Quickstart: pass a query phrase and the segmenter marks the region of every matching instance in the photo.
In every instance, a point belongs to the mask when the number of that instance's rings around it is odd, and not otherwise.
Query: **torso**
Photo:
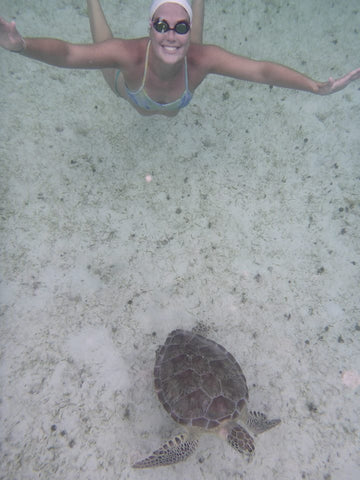
[[[145,85],[146,92],[154,101],[164,104],[173,102],[183,95],[185,87],[185,68],[183,63],[176,76],[168,80],[164,80],[158,77],[151,67],[151,50],[150,53],[149,62]],[[132,91],[137,91],[141,86],[145,67],[146,49],[149,41],[149,37],[129,41],[129,47],[132,51],[131,56],[133,60],[127,69],[123,71],[123,77],[128,88]],[[200,51],[203,47],[202,45],[190,44],[187,55],[188,83],[189,89],[192,93],[207,75],[201,72]]]

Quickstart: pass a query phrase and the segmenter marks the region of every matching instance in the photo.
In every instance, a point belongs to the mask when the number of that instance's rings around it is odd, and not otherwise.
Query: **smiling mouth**
[[[161,47],[166,51],[170,53],[173,53],[177,51],[179,47],[164,45]]]

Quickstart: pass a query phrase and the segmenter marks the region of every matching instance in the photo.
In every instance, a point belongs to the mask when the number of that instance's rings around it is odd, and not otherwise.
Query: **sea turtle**
[[[133,468],[141,468],[170,465],[187,459],[195,450],[198,444],[198,435],[203,432],[218,433],[237,451],[251,457],[255,449],[253,440],[246,428],[257,434],[274,427],[280,423],[280,419],[268,420],[263,413],[247,411],[248,390],[245,377],[237,361],[225,348],[213,341],[194,332],[178,329],[169,334],[164,345],[157,350],[154,371],[155,390],[161,403],[174,420],[185,427],[186,432],[178,434],[155,451],[148,457],[135,463]]]

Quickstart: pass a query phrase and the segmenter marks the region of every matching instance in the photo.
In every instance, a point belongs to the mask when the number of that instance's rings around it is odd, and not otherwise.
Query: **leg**
[[[92,36],[94,43],[98,43],[103,41],[112,39],[113,35],[109,26],[107,22],[101,6],[98,0],[87,0],[87,6],[90,25]],[[114,69],[103,69],[102,73],[106,81],[114,92],[117,93],[114,86],[116,70]]]
[[[190,436],[186,433],[177,435],[163,445],[150,456],[140,461],[136,462],[133,466],[133,468],[144,468],[170,465],[186,460],[195,450],[198,444],[197,438]]]
[[[87,0],[87,6],[92,36],[94,43],[98,43],[107,40],[112,39],[113,37],[110,27],[109,27],[102,9],[100,4],[98,0]]]
[[[248,412],[247,425],[253,433],[257,434],[261,433],[274,427],[281,423],[281,420],[279,419],[268,420],[265,414],[258,412],[251,411],[253,412]]]
[[[235,425],[227,436],[227,440],[230,445],[237,451],[242,454],[245,454],[250,460],[254,454],[255,449],[252,437],[248,433],[246,430],[239,425]]]
[[[191,41],[194,43],[203,43],[203,33],[204,11],[204,0],[193,0],[192,5],[193,15],[191,35]]]

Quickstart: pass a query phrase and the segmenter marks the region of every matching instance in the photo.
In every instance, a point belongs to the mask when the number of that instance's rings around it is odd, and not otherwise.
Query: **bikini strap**
[[[138,91],[144,89],[145,85],[146,78],[148,67],[149,53],[151,42],[151,40],[150,39],[147,45],[145,61],[143,78],[141,87],[140,87]]]
[[[190,90],[188,88],[188,71],[187,62],[187,58],[185,55],[185,89],[186,91]]]
[[[146,78],[147,74],[148,67],[149,53],[150,49],[151,41],[150,39],[147,45],[145,61],[144,70],[144,72],[141,87],[137,90],[139,91],[143,90],[145,87]],[[187,57],[186,55],[184,59],[185,73],[185,90],[188,91],[188,70],[187,61]]]

